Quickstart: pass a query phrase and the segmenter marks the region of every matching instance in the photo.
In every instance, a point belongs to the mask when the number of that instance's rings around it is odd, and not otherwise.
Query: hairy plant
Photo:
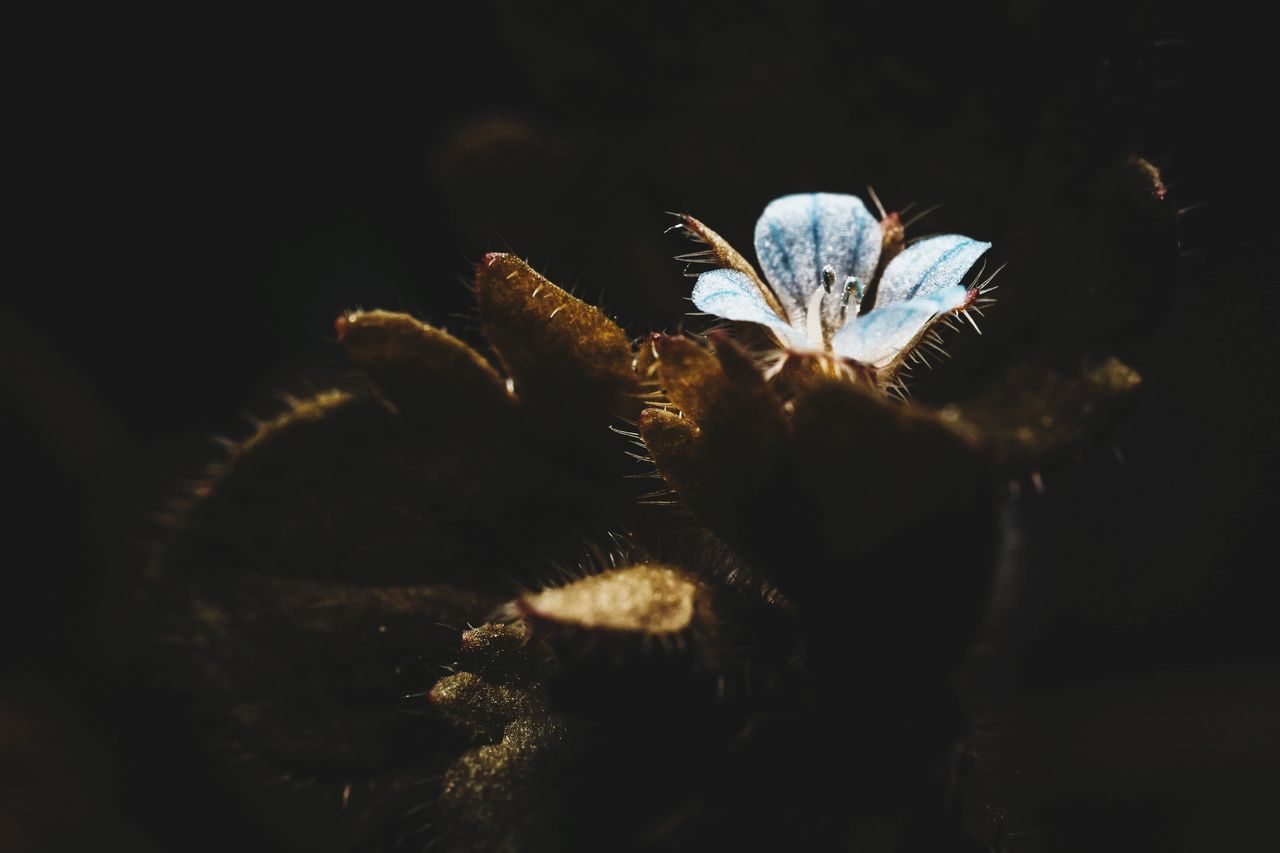
[[[985,849],[997,831],[965,814],[966,718],[948,683],[981,623],[998,554],[1001,487],[1106,430],[1140,383],[1114,346],[1136,314],[1128,307],[1164,273],[1169,224],[1156,172],[1131,160],[1096,178],[1097,217],[1059,223],[1062,244],[1100,246],[1097,256],[1033,287],[1005,323],[1038,321],[1037,336],[1015,364],[987,364],[929,405],[904,401],[911,365],[942,345],[936,324],[980,307],[991,279],[959,280],[988,245],[948,236],[908,244],[897,212],[872,219],[853,196],[789,197],[771,205],[756,232],[764,279],[722,238],[691,216],[679,225],[707,246],[694,302],[746,327],[632,339],[602,312],[570,295],[510,254],[489,254],[475,269],[475,297],[496,364],[452,335],[403,314],[363,310],[337,318],[336,335],[369,382],[365,392],[328,392],[297,402],[231,451],[189,502],[155,570],[153,587],[175,663],[214,737],[269,786],[260,798],[302,848],[492,850],[783,848],[889,851]],[[813,251],[801,283],[777,279],[799,245]],[[567,568],[547,583],[552,560]],[[811,239],[795,217],[811,216]]]

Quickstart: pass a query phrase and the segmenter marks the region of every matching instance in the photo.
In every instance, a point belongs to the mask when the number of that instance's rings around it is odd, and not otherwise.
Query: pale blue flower
[[[811,193],[785,196],[769,203],[756,225],[754,243],[766,283],[738,269],[718,269],[699,275],[691,298],[700,310],[731,320],[755,323],[766,327],[781,346],[790,351],[829,353],[879,369],[889,367],[907,354],[940,316],[965,309],[976,295],[961,280],[990,244],[959,235],[936,236],[911,243],[889,262],[880,276],[873,310],[859,314],[862,297],[876,276],[884,239],[882,226],[855,195]]]

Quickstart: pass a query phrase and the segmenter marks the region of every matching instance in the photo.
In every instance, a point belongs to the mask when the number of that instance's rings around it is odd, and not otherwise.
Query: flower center
[[[829,265],[824,267],[821,273],[821,288],[813,290],[806,308],[806,334],[810,341],[821,344],[825,348],[829,346],[829,338],[828,331],[832,333],[843,325],[848,315],[851,299],[852,299],[855,315],[863,298],[864,290],[861,280],[852,275],[846,277],[840,293],[840,312],[837,321],[830,330],[824,328],[822,313],[822,301],[826,295],[831,294],[836,281],[836,274],[833,268]]]

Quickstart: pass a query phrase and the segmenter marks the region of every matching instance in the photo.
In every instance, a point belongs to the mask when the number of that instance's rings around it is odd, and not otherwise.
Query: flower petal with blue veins
[[[960,235],[943,235],[918,241],[909,246],[889,263],[879,282],[873,314],[884,307],[922,297],[929,297],[953,290],[963,295],[963,278],[979,257],[991,247],[990,243],[982,242]],[[962,306],[962,300],[944,310]]]
[[[717,269],[702,274],[698,278],[692,292],[692,301],[699,310],[730,320],[750,322],[767,326],[782,345],[795,349],[809,347],[805,337],[775,314],[765,301],[756,284],[745,273],[729,269]]]
[[[783,304],[793,327],[806,328],[806,306],[815,289],[822,286],[821,273],[829,265],[835,273],[837,285],[823,301],[824,321],[829,329],[839,324],[841,312],[840,291],[847,276],[856,276],[865,284],[869,283],[878,263],[882,240],[880,225],[857,196],[826,193],[809,193],[780,197],[768,205],[756,224],[754,239],[758,258],[766,278]]]
[[[889,365],[908,347],[914,342],[936,316],[958,306],[951,291],[929,297],[923,297],[876,308],[867,314],[852,318],[832,337],[831,346],[837,355],[879,368]],[[963,301],[964,292],[961,287],[960,296]]]

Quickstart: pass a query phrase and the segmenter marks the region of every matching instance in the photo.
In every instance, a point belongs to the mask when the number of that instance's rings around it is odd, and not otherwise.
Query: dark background
[[[1116,434],[1045,474],[1046,494],[1025,493],[1009,510],[1029,573],[1009,588],[970,679],[1009,777],[997,794],[1023,850],[1259,850],[1278,802],[1273,609],[1269,596],[1276,410],[1270,338],[1276,317],[1274,140],[1262,128],[1273,99],[1273,64],[1263,28],[1218,6],[1191,14],[1135,3],[1090,9],[1024,1],[948,8],[787,5],[766,11],[589,7],[545,11],[470,3],[435,21],[150,13],[36,23],[14,34],[30,54],[15,76],[9,133],[30,141],[11,161],[21,270],[9,273],[0,318],[7,451],[3,703],[0,707],[0,845],[5,848],[222,849],[253,835],[212,770],[199,764],[176,711],[148,692],[121,603],[148,544],[163,535],[146,517],[212,456],[208,435],[245,436],[242,412],[274,413],[273,391],[331,386],[346,369],[330,335],[332,316],[353,306],[403,309],[478,342],[466,279],[484,251],[510,249],[617,317],[632,334],[679,326],[688,303],[665,210],[690,211],[745,248],[756,214],[771,197],[808,189],[857,192],[872,182],[890,207],[946,201],[929,226],[999,240],[1019,217],[1015,199],[1034,191],[1042,151],[1072,150],[1100,165],[1136,153],[1160,165],[1181,218],[1182,262],[1166,303],[1151,299],[1151,331],[1137,342],[1148,392]],[[1089,247],[1062,245],[1061,264],[1089,267]]]

